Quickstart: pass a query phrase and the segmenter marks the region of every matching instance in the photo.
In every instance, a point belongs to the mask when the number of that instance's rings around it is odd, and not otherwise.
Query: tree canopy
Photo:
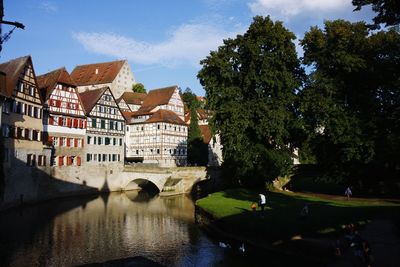
[[[295,35],[282,26],[281,22],[274,22],[268,17],[256,16],[245,35],[239,35],[234,39],[224,40],[224,44],[216,51],[212,51],[208,57],[201,61],[202,68],[198,74],[199,79],[205,90],[209,108],[214,111],[211,121],[215,130],[220,134],[223,147],[224,164],[239,180],[249,185],[255,185],[260,184],[266,180],[271,180],[280,175],[286,174],[292,164],[291,155],[291,142],[293,134],[298,127],[295,103],[296,99],[296,90],[301,86],[303,75],[293,42]]]
[[[400,0],[353,0],[352,2],[355,7],[356,12],[367,5],[372,5],[372,10],[378,14],[373,18],[375,25],[384,24],[387,26],[391,26],[393,25],[400,24]]]
[[[364,22],[352,23],[341,20],[325,22],[325,29],[314,27],[307,33],[301,43],[304,49],[303,63],[313,67],[313,72],[309,75],[309,79],[301,93],[302,100],[301,108],[309,136],[310,143],[318,162],[331,177],[346,179],[353,177],[360,177],[360,172],[373,168],[394,170],[399,167],[400,152],[400,126],[400,35],[393,30],[386,31],[370,34],[367,26]]]
[[[133,85],[132,88],[133,92],[142,93],[146,93],[146,90],[143,84],[141,83],[137,83]]]

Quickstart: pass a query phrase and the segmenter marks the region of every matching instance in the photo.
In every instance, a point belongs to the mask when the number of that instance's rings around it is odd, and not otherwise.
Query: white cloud
[[[316,17],[324,15],[331,12],[347,9],[352,10],[351,0],[253,0],[249,5],[250,9],[253,14],[260,15],[271,15],[271,17],[281,19],[288,20],[292,17],[299,15],[306,15],[312,17]]]
[[[58,11],[58,7],[52,2],[48,1],[43,1],[39,4],[39,8],[49,13],[54,13]]]
[[[114,33],[84,32],[73,33],[73,38],[83,45],[86,50],[96,53],[119,58],[125,58],[139,64],[147,65],[158,64],[171,67],[188,63],[194,66],[198,66],[200,60],[204,58],[209,54],[210,50],[215,50],[222,44],[222,40],[231,37],[235,37],[238,31],[233,31],[229,32],[207,24],[186,24],[179,27],[171,33],[167,40],[156,43],[150,43],[131,38]]]

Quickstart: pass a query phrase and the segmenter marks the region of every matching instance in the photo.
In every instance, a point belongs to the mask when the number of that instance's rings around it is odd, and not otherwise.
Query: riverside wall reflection
[[[216,262],[221,262],[224,256],[222,251],[203,234],[194,223],[194,204],[187,196],[179,196],[162,198],[157,196],[149,196],[136,192],[116,193],[100,196],[95,199],[67,200],[56,200],[48,203],[0,214],[0,266],[71,266],[139,256],[143,256],[166,266],[207,266]]]

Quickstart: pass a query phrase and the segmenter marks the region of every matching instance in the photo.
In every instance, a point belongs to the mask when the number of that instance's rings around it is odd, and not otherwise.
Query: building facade
[[[144,100],[147,96],[147,94],[145,93],[130,92],[128,91],[129,92],[124,92],[120,98],[119,103],[124,102],[128,106],[130,111],[135,111],[139,110],[142,105]],[[123,107],[121,108],[126,108],[124,107]]]
[[[120,98],[123,93],[127,91],[132,91],[132,87],[136,82],[133,73],[129,64],[127,60],[118,60],[120,61],[115,61],[100,63],[81,65],[75,67],[71,74],[71,77],[77,85],[79,93],[85,92],[85,91],[97,89],[105,87],[109,87],[113,94],[115,98]]]
[[[6,96],[2,109],[2,135],[4,139],[4,162],[7,167],[13,166],[13,160],[16,160],[28,166],[41,169],[49,164],[50,157],[47,152],[43,150],[42,137],[43,130],[42,119],[42,103],[39,92],[31,57],[27,56],[9,61],[0,65],[0,70],[6,74],[6,84],[5,88],[1,88],[2,94]]]
[[[163,166],[179,166],[186,165],[187,161],[187,144],[188,128],[183,119],[183,103],[180,97],[178,87],[175,86],[153,90],[148,93],[141,106],[134,114],[129,121],[127,126],[126,141],[126,157],[128,161],[140,161],[146,163],[154,163]]]
[[[105,164],[123,164],[124,158],[125,120],[117,103],[109,87],[105,87],[99,89],[88,91],[80,94],[81,99],[87,116],[86,141],[84,150],[85,156],[84,160],[85,164],[96,164],[100,163]]]
[[[83,149],[85,141],[86,127],[86,119],[81,101],[77,91],[75,83],[73,82],[65,68],[61,68],[37,77],[38,82],[44,106],[43,122],[44,136],[44,140],[46,144],[53,147],[54,151],[52,156],[51,165],[56,166],[81,166],[83,155]]]

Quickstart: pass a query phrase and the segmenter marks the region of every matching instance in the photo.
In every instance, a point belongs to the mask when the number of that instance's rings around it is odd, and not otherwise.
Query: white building
[[[125,120],[121,112],[111,91],[108,87],[98,89],[89,91],[79,94],[86,113],[87,119],[86,138],[86,142],[84,150],[86,164],[96,164],[100,163],[105,164],[122,164],[124,161],[124,148],[125,126]]]
[[[76,66],[72,72],[70,77],[76,82],[79,93],[100,88],[106,87],[110,88],[115,98],[119,98],[126,91],[132,91],[132,87],[136,82],[133,73],[129,64],[127,60],[118,60],[120,61],[115,61],[83,65]]]
[[[185,165],[187,161],[187,141],[188,129],[187,125],[184,121],[183,103],[177,86],[170,87],[153,90],[148,93],[141,106],[133,115],[130,119],[126,128],[126,157],[128,161],[138,161],[146,163],[155,163],[162,166]]]

